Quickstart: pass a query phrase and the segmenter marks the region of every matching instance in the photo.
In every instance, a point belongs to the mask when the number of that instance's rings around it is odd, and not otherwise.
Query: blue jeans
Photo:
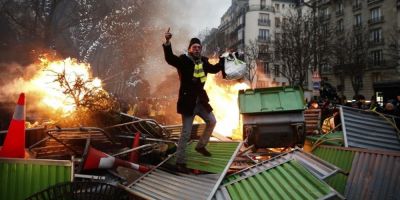
[[[197,102],[194,110],[194,114],[192,115],[181,115],[182,117],[182,122],[183,126],[181,135],[178,144],[176,155],[176,163],[178,163],[182,164],[186,163],[186,159],[185,152],[187,144],[191,136],[191,132],[195,116],[197,115],[202,118],[205,122],[206,123],[206,127],[203,134],[201,136],[196,147],[197,148],[202,148],[206,146],[209,140],[210,136],[211,136],[216,124],[216,120],[214,114],[211,112],[207,112],[203,105],[201,103]]]

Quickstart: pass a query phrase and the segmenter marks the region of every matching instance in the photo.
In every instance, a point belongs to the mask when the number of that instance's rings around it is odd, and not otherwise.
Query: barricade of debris
[[[177,172],[174,166],[176,145],[182,127],[178,125],[164,126],[153,120],[140,118],[120,113],[123,123],[101,128],[95,127],[61,127],[49,128],[45,127],[25,129],[21,121],[21,108],[17,106],[16,113],[8,130],[0,133],[6,134],[3,146],[0,150],[0,199],[60,199],[64,198],[81,199],[95,198],[130,199],[302,199],[395,199],[400,196],[400,142],[399,131],[395,124],[398,118],[347,107],[339,107],[340,123],[325,134],[307,136],[303,148],[301,138],[290,137],[292,142],[280,141],[280,145],[275,142],[256,140],[272,140],[274,134],[303,136],[307,129],[310,134],[321,133],[321,127],[313,125],[318,131],[310,131],[307,122],[310,112],[303,113],[301,109],[288,114],[303,114],[304,118],[298,117],[294,127],[289,123],[267,121],[263,126],[254,126],[253,122],[272,118],[263,114],[246,111],[246,121],[243,128],[247,134],[253,134],[251,140],[235,141],[217,134],[207,147],[213,156],[207,158],[194,150],[198,137],[204,130],[204,124],[195,124],[192,130],[191,139],[186,151],[188,173]],[[289,127],[285,133],[274,132],[276,127]],[[285,116],[274,111],[273,116]],[[318,112],[311,114],[319,118]],[[296,90],[286,90],[291,94]],[[305,125],[300,121],[306,118]],[[289,111],[283,107],[284,112]]]

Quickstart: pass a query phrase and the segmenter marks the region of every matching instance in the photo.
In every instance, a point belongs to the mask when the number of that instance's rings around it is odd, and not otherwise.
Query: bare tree
[[[356,96],[363,87],[363,78],[366,68],[368,64],[368,35],[361,29],[357,30],[354,30],[344,33],[342,37],[338,37],[335,41],[334,56],[335,59],[333,69],[334,69],[334,73],[342,79],[342,84],[344,84],[344,79],[347,75],[350,78],[353,90]]]
[[[251,86],[253,83],[257,73],[257,63],[259,56],[259,50],[260,52],[259,44],[254,40],[250,40],[248,45],[245,46],[244,53],[247,65],[246,66],[246,79],[249,80]]]
[[[315,15],[311,12],[304,12],[301,10],[297,10],[289,13],[284,18],[281,30],[282,31],[276,34],[273,48],[275,53],[274,61],[282,63],[284,67],[277,70],[281,75],[286,78],[291,86],[297,85],[302,88],[307,80],[308,71],[314,66],[314,68],[319,68],[323,63],[327,62],[329,57],[331,46],[329,41],[330,35],[329,27],[318,20],[315,20]]]

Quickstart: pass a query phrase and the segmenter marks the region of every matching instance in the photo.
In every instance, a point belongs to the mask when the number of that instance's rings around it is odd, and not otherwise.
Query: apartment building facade
[[[257,76],[255,82],[256,87],[263,87],[282,86],[287,85],[287,80],[279,72],[279,68],[284,66],[280,63],[272,60],[273,52],[273,47],[272,43],[282,24],[284,16],[291,10],[296,8],[295,0],[233,0],[229,8],[221,18],[221,23],[217,30],[213,30],[211,34],[206,38],[204,44],[209,54],[213,51],[224,46],[225,48],[242,53],[246,50],[244,49],[252,44],[258,45],[259,49],[259,55],[257,61]]]
[[[333,36],[339,39],[346,36],[345,34],[352,31],[356,33],[365,34],[367,42],[367,64],[362,68],[364,72],[359,78],[361,85],[359,93],[368,99],[375,95],[373,85],[378,82],[400,80],[399,52],[400,20],[400,0],[318,0],[310,3],[317,3],[318,11],[318,17],[323,20],[333,28]],[[322,67],[321,75],[322,79],[334,86],[338,89],[338,92],[350,99],[355,95],[352,85],[350,77],[344,76],[336,71],[334,66],[328,64]]]

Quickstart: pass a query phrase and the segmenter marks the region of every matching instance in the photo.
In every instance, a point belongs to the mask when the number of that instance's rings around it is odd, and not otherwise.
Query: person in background
[[[400,116],[399,110],[394,106],[393,101],[388,101],[385,105],[383,112],[385,114],[395,116]]]
[[[176,166],[178,171],[187,173],[185,150],[191,134],[194,118],[197,115],[205,121],[206,127],[195,148],[196,151],[205,156],[211,156],[211,153],[205,148],[216,125],[216,120],[209,103],[209,99],[204,88],[208,73],[217,73],[223,69],[224,65],[224,59],[220,59],[218,63],[214,65],[210,64],[207,57],[201,55],[202,48],[201,41],[197,38],[192,38],[189,43],[188,49],[188,53],[177,56],[173,54],[170,40],[172,35],[169,28],[165,35],[166,42],[163,45],[165,59],[168,64],[176,68],[180,79],[179,97],[177,103],[177,111],[181,116],[183,126],[176,153]]]
[[[379,112],[381,112],[379,113],[383,112],[383,109],[376,100],[376,96],[375,95],[371,97],[369,107],[368,109],[372,111]]]

